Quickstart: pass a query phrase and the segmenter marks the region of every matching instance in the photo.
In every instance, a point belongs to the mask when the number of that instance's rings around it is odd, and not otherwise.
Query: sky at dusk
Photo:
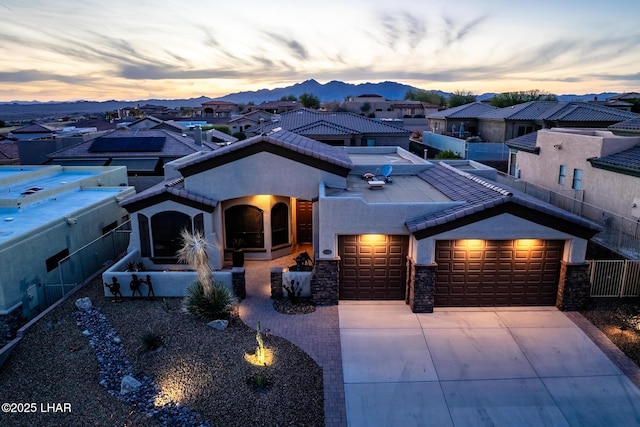
[[[313,78],[322,83],[337,80],[353,83],[395,81],[428,90],[498,92],[537,89],[557,94],[640,91],[640,0],[585,1],[581,0],[548,0],[526,1],[496,0],[325,0],[316,2],[275,0],[144,1],[0,0],[0,102],[19,100],[131,100],[153,98],[169,99],[205,96],[213,98],[240,91],[282,87]]]

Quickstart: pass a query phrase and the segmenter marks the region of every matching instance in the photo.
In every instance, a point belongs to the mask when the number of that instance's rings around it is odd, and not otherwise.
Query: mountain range
[[[88,114],[96,114],[128,107],[141,106],[147,104],[167,106],[168,108],[195,107],[213,99],[246,104],[250,102],[257,104],[267,101],[278,100],[285,96],[292,95],[298,97],[304,93],[312,93],[323,101],[343,101],[346,97],[367,94],[376,94],[388,99],[394,99],[401,100],[409,90],[419,91],[420,88],[396,82],[387,81],[379,83],[370,83],[354,84],[337,81],[332,81],[322,84],[312,79],[290,86],[272,89],[266,89],[233,93],[217,98],[203,96],[196,98],[167,100],[163,99],[150,99],[130,101],[119,101],[115,100],[105,101],[46,102],[30,101],[15,101],[7,103],[0,103],[0,120],[22,120],[35,117],[69,115],[81,113]],[[594,94],[576,95],[570,94],[557,96],[560,101],[592,100],[596,97],[603,100],[615,95],[613,92]],[[477,96],[477,100],[483,100],[493,97],[496,93],[484,93]],[[451,93],[435,90],[439,94],[447,98]]]

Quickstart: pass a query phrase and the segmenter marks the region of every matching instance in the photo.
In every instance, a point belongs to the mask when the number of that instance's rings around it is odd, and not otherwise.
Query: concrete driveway
[[[625,426],[640,425],[640,391],[600,349],[563,313],[552,307],[512,308],[437,309],[433,314],[413,314],[404,302],[341,302],[338,307],[348,426],[556,426]]]

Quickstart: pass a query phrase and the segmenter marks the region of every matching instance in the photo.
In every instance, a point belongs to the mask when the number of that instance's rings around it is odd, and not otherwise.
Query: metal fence
[[[594,236],[593,240],[604,246],[613,250],[630,259],[640,259],[640,221],[633,220],[615,214],[599,207],[583,202],[584,192],[572,190],[565,193],[550,190],[534,185],[499,172],[497,182],[511,187],[565,210],[601,225],[603,230]]]
[[[590,262],[591,266],[590,276],[591,288],[590,295],[593,297],[635,297],[640,296],[640,260],[595,260]]]
[[[58,280],[54,282],[50,281],[45,284],[45,296],[46,308],[65,296],[75,288],[100,271],[106,266],[110,265],[124,254],[128,246],[131,230],[131,225],[128,221],[72,253],[58,263]]]

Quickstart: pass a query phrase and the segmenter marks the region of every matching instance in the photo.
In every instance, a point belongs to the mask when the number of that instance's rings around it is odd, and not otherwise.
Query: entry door
[[[313,226],[312,228],[313,220],[313,204],[311,201],[297,200],[296,207],[296,225],[297,243],[311,243],[313,238]]]

